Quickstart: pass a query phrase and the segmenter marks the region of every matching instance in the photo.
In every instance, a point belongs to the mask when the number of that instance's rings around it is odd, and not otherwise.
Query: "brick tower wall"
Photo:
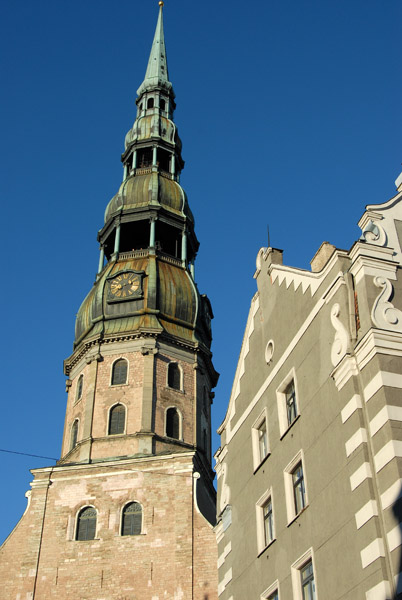
[[[120,461],[112,464],[68,466],[36,471],[29,508],[13,532],[0,549],[0,599],[36,600],[48,600],[52,598],[96,600],[161,600],[172,599],[217,600],[217,553],[215,537],[211,526],[199,512],[193,500],[193,452],[164,458]],[[78,512],[86,505],[94,506],[98,512],[96,539],[88,541],[75,541],[75,531]],[[121,515],[123,507],[130,501],[140,502],[143,510],[143,525],[141,535],[121,536]],[[204,485],[200,479],[196,485]]]

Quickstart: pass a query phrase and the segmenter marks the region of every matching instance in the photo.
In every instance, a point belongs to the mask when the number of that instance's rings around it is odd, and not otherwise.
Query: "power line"
[[[16,454],[21,455],[38,458],[46,459],[56,461],[59,459],[51,457],[44,456],[21,452],[8,450],[4,449],[0,449],[0,453],[1,452]]]
[[[165,476],[188,477],[190,472],[188,473],[169,473],[161,471],[157,471],[149,470],[151,471],[140,469],[128,469],[132,472],[138,472],[146,474],[155,474]],[[44,456],[21,452],[8,450],[0,448],[0,452],[10,453],[15,454],[32,457],[46,459],[55,461],[59,461],[57,458]],[[115,465],[112,463],[107,465],[103,464],[98,464],[97,467],[108,468],[113,468]],[[70,463],[69,466],[73,466]]]

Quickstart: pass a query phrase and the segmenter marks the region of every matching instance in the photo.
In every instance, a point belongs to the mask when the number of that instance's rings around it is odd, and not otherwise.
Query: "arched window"
[[[77,401],[82,398],[83,384],[83,374],[81,374],[78,379],[76,391],[76,401]]]
[[[154,98],[149,98],[147,102],[147,108],[150,109],[154,107]]]
[[[71,430],[71,440],[70,447],[71,451],[77,444],[78,432],[79,422],[77,418],[73,423]]]
[[[166,436],[176,439],[180,439],[180,416],[178,411],[175,407],[167,408],[166,415]]]
[[[160,99],[160,109],[164,111],[165,111],[166,107],[166,101],[164,99]]]
[[[141,505],[137,502],[131,502],[124,507],[122,517],[122,523],[121,534],[122,536],[129,535],[137,535],[141,534],[142,524],[142,509]]]
[[[76,534],[76,540],[81,541],[87,540],[91,540],[95,539],[96,529],[97,516],[97,512],[95,508],[91,507],[86,507],[81,510],[78,516]]]
[[[128,363],[124,358],[119,359],[113,364],[111,385],[116,385],[125,384],[127,381],[127,377]]]
[[[173,362],[174,363],[169,363],[168,368],[168,387],[179,390],[181,389],[181,373],[180,368],[178,364]]]
[[[116,404],[110,411],[109,416],[109,425],[108,434],[111,435],[121,434],[124,433],[125,425],[125,417],[126,411],[124,405],[120,404]]]

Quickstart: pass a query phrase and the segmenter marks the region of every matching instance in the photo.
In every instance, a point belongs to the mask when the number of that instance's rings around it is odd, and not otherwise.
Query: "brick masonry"
[[[145,600],[180,599],[217,600],[217,553],[215,537],[212,527],[197,509],[193,494],[194,452],[161,457],[153,457],[88,465],[62,466],[51,469],[36,470],[28,509],[0,550],[0,600],[50,599]],[[143,523],[141,535],[121,536],[121,512],[126,503],[134,500],[141,503],[143,511]],[[97,526],[96,539],[89,541],[75,541],[75,531],[78,512],[88,504],[97,509]],[[204,485],[201,477],[196,485]]]

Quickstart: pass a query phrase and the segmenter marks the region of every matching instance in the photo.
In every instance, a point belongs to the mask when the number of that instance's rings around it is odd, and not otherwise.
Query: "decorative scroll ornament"
[[[387,242],[387,235],[385,231],[381,225],[378,222],[374,223],[371,219],[367,224],[362,232],[361,239],[366,242],[380,246],[385,246]]]
[[[374,324],[377,328],[398,332],[402,332],[402,311],[394,307],[392,303],[388,301],[391,297],[393,292],[393,287],[389,280],[380,276],[376,276],[373,280],[376,287],[382,288],[382,290],[374,302],[371,313],[371,317]]]
[[[341,360],[347,352],[349,341],[349,336],[348,332],[343,324],[338,317],[340,313],[340,305],[336,302],[331,309],[331,322],[336,332],[335,335],[331,350],[331,360],[333,365],[336,366]]]
[[[221,513],[230,502],[230,487],[228,486],[226,482],[227,474],[227,465],[225,462],[222,466],[222,485],[220,499],[220,511]]]

